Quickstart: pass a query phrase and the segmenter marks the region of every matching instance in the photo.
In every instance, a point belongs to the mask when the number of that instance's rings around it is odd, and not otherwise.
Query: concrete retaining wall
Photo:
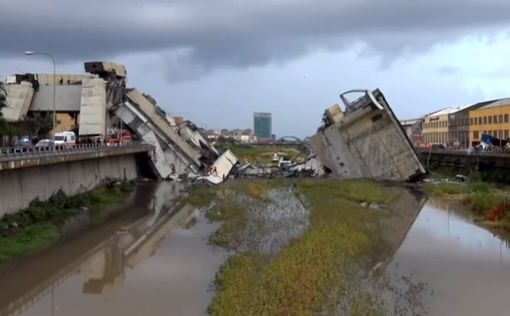
[[[42,201],[46,200],[61,190],[68,195],[73,195],[90,190],[101,183],[104,179],[108,178],[132,180],[137,177],[137,171],[135,155],[127,155],[113,156],[87,160],[66,162],[62,163],[32,167],[0,171],[0,217],[7,213],[13,213],[28,207],[31,201],[38,199]]]

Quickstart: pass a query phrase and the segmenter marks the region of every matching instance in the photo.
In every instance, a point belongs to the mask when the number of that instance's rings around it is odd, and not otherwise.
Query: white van
[[[76,142],[76,136],[74,132],[70,131],[65,131],[60,133],[56,133],[54,137],[54,142],[55,146],[70,147],[75,146]]]

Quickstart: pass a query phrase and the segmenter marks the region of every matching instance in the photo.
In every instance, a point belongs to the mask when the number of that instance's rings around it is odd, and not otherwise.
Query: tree
[[[10,130],[11,130],[10,127],[3,117],[2,109],[6,107],[7,105],[6,95],[6,91],[3,82],[0,82],[0,135],[5,135],[9,134]]]
[[[47,115],[43,116],[39,114],[40,115],[36,115],[33,117],[27,118],[32,134],[33,135],[40,136],[47,135],[52,130],[53,126],[53,114],[48,113]]]

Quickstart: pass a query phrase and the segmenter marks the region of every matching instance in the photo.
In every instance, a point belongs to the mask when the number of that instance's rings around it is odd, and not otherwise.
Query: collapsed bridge
[[[8,77],[5,83],[7,98],[7,106],[3,111],[4,118],[9,122],[20,122],[28,116],[41,115],[41,113],[68,113],[76,122],[78,134],[82,137],[96,137],[104,142],[112,131],[127,129],[140,141],[152,145],[153,149],[148,156],[147,161],[153,176],[158,179],[204,176],[206,180],[211,178],[214,183],[220,183],[227,175],[238,160],[231,152],[221,155],[199,131],[195,125],[189,121],[178,124],[161,109],[153,98],[133,88],[126,88],[127,72],[125,66],[111,62],[85,62],[84,67],[87,74],[56,74],[55,76],[46,74],[18,74]],[[224,166],[219,173],[211,175],[207,172],[215,163]]]

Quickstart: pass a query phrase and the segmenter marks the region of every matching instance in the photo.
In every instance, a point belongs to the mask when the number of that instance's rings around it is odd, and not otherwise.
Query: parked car
[[[55,144],[55,143],[53,140],[49,139],[42,139],[34,146],[34,150],[42,151],[54,148]]]

